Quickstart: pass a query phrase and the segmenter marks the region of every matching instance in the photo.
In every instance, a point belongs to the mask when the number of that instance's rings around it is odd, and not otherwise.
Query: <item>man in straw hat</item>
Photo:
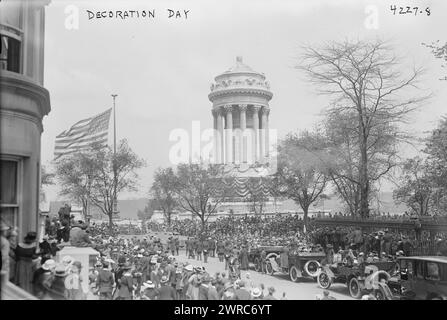
[[[45,260],[45,263],[38,269],[34,273],[33,280],[34,294],[37,298],[42,299],[46,296],[48,292],[47,283],[51,281],[52,275],[52,271],[56,268],[56,263],[53,259]]]
[[[176,290],[169,284],[169,280],[168,276],[164,275],[163,275],[160,280],[160,284],[161,286],[159,290],[158,289],[159,294],[158,299],[161,300],[176,300],[177,298]]]
[[[60,265],[56,265],[53,279],[49,285],[48,292],[49,297],[53,300],[66,300],[68,295],[68,294],[65,283],[66,278],[67,274],[66,267],[62,264],[58,264]]]
[[[262,300],[261,296],[262,294],[262,290],[259,288],[258,287],[254,288],[251,292],[252,301],[253,300]]]
[[[141,299],[144,300],[156,300],[159,294],[159,293],[158,289],[155,288],[155,284],[152,281],[148,280],[142,284],[141,293]]]

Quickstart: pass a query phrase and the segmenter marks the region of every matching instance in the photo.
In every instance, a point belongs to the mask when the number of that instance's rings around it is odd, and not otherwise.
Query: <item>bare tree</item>
[[[306,74],[311,83],[316,84],[318,93],[327,95],[332,98],[328,113],[334,113],[343,117],[356,119],[355,131],[359,158],[358,163],[358,176],[357,181],[360,195],[359,204],[359,214],[364,217],[369,216],[369,204],[371,183],[387,175],[396,164],[393,160],[397,155],[397,144],[408,136],[399,131],[399,125],[406,122],[409,114],[429,98],[431,94],[424,94],[414,95],[420,76],[424,70],[420,68],[412,68],[406,75],[400,70],[406,70],[394,54],[392,48],[386,43],[382,41],[367,42],[355,41],[334,42],[326,44],[318,48],[310,47],[303,47],[302,62],[296,67]],[[375,148],[379,143],[383,148]],[[370,171],[374,167],[373,177]],[[383,131],[388,134],[382,136]]]

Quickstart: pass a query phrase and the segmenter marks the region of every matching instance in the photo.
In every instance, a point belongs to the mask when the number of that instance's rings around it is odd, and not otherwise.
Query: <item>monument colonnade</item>
[[[253,164],[257,162],[262,163],[268,158],[269,150],[269,117],[270,107],[254,104],[227,104],[222,106],[217,107],[212,110],[213,117],[214,139],[214,155],[216,163],[229,164],[237,164],[244,163]]]

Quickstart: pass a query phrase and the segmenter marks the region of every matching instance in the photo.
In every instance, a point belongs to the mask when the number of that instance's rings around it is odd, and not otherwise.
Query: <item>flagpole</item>
[[[113,207],[113,213],[117,213],[117,198],[116,194],[117,190],[117,181],[116,162],[116,121],[115,100],[118,95],[116,94],[112,94],[113,102],[113,119],[114,139],[114,161],[113,165],[114,181],[114,191],[113,204],[112,209]]]

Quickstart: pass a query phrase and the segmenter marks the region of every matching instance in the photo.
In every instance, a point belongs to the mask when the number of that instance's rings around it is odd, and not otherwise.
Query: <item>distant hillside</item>
[[[379,204],[377,201],[372,201],[370,204],[370,208],[376,210],[379,208],[380,212],[383,212],[393,214],[399,214],[409,209],[404,205],[396,205],[394,202],[392,192],[384,192],[380,194]],[[327,210],[331,210],[334,212],[338,212],[343,210],[343,203],[336,196],[332,196],[329,200],[322,201],[315,207],[311,206],[310,210]],[[291,200],[287,200],[283,202],[283,209],[293,211],[298,210],[302,210]]]
[[[138,199],[128,200],[118,200],[118,206],[119,214],[120,218],[125,219],[137,219],[137,214],[138,210],[143,210],[146,205],[148,200],[143,198]],[[67,202],[61,201],[51,201],[50,204],[50,215],[57,215],[60,208]],[[99,208],[92,206],[90,214],[95,218],[105,217],[104,216]]]
[[[118,210],[120,211],[119,216],[123,219],[137,219],[137,214],[138,210],[143,210],[147,203],[147,199],[141,198],[140,199],[124,200],[118,200]],[[380,211],[393,214],[398,214],[402,213],[406,210],[409,210],[403,205],[395,205],[392,196],[392,192],[385,192],[380,195]],[[319,203],[318,206],[311,206],[310,210],[314,211],[323,210],[330,210],[333,212],[343,211],[343,204],[335,197],[331,197],[331,199]],[[301,211],[301,208],[291,200],[282,201],[282,205],[281,209],[287,211]],[[66,202],[61,201],[52,201],[50,204],[50,215],[57,215],[58,211]],[[91,213],[95,218],[105,217],[98,208],[92,206]],[[371,203],[371,209],[377,209],[377,203]]]

